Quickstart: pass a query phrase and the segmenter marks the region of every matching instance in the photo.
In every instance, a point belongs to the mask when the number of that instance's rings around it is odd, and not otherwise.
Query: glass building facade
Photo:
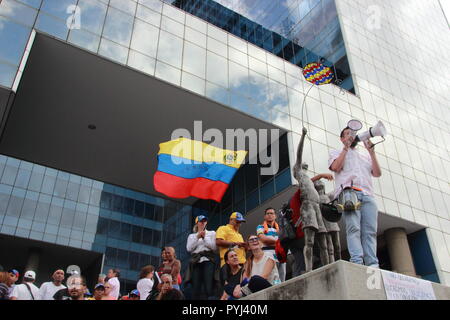
[[[425,228],[440,282],[450,285],[450,169],[448,141],[450,137],[448,65],[442,63],[450,51],[448,29],[438,3],[434,1],[392,1],[374,0],[371,6],[361,0],[226,1],[92,0],[3,0],[0,4],[0,87],[11,88],[20,71],[19,65],[32,28],[119,64],[136,70],[276,125],[288,131],[286,142],[291,160],[304,124],[308,129],[308,138],[305,142],[305,160],[313,173],[327,172],[329,150],[341,148],[339,132],[352,117],[361,120],[365,129],[382,119],[389,133],[388,141],[377,146],[377,155],[384,175],[373,182],[379,211],[394,217],[419,224]],[[1,194],[1,233],[88,248],[106,253],[105,266],[122,265],[135,261],[157,262],[160,244],[172,244],[183,250],[196,210],[214,211],[211,226],[225,223],[229,209],[248,211],[291,183],[289,168],[282,165],[276,177],[254,177],[255,167],[250,165],[240,170],[219,209],[210,202],[201,201],[189,206],[134,192],[7,157],[2,157]],[[303,79],[300,66],[309,61],[309,53],[314,59],[322,57],[337,68],[342,84],[315,87],[305,96],[311,85]],[[123,267],[126,279],[134,280],[137,270]],[[189,221],[176,223],[182,212],[190,212]],[[305,111],[300,107],[306,98]],[[334,186],[327,182],[327,190]]]

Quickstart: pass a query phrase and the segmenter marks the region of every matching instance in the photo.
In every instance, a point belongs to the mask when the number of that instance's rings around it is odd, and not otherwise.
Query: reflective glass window
[[[124,46],[128,46],[130,43],[134,17],[123,12],[113,8],[109,8],[106,19],[103,31],[103,36],[106,38]]]

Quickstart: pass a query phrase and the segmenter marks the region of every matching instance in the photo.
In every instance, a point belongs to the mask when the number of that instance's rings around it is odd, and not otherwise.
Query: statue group
[[[288,217],[285,211],[281,218],[288,219],[279,225],[283,228],[302,228],[304,236],[304,243],[303,254],[305,262],[305,272],[310,272],[313,268],[313,249],[316,238],[320,249],[320,258],[322,266],[341,259],[341,250],[339,236],[340,229],[335,219],[328,220],[322,215],[321,206],[323,211],[331,201],[330,197],[325,191],[325,184],[319,179],[312,181],[307,172],[308,168],[307,164],[302,162],[303,148],[307,131],[304,127],[301,138],[297,151],[297,158],[293,170],[293,174],[298,183],[299,191],[294,196],[300,195],[300,217],[294,222],[290,221],[291,216]],[[285,236],[282,242],[286,253],[290,246],[295,245],[295,241],[300,241],[294,237],[295,232],[289,232],[282,230]]]

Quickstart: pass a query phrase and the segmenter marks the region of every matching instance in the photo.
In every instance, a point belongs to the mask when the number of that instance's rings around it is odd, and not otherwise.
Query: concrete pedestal
[[[379,269],[375,269],[341,260],[336,262],[312,271],[308,273],[289,280],[283,283],[266,289],[243,298],[242,300],[386,300],[387,298],[382,278],[374,279],[376,271],[381,276]],[[444,286],[433,282],[432,285],[437,300],[450,300],[450,287]]]

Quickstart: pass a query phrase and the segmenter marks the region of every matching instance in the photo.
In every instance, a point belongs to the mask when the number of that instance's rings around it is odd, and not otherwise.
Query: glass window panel
[[[106,235],[108,231],[108,226],[109,222],[107,219],[99,217],[98,219],[97,230],[97,234],[102,235]]]
[[[241,52],[246,54],[247,52],[247,43],[244,41],[234,36],[230,35],[228,35],[228,44],[232,47],[236,49],[241,51]]]
[[[27,4],[32,7],[38,9],[40,7],[42,0],[19,0],[23,3]]]
[[[79,202],[86,204],[89,204],[89,199],[91,188],[90,188],[86,186],[82,185],[79,190],[78,201]]]
[[[96,35],[81,29],[79,30],[73,29],[75,30],[71,30],[67,41],[82,48],[86,49],[95,53],[98,51],[100,41],[100,37]]]
[[[206,48],[206,45],[207,39],[206,35],[198,31],[192,29],[188,27],[186,27],[185,30],[185,36],[184,34],[185,39],[200,46],[204,48]]]
[[[130,51],[127,64],[131,67],[150,75],[154,75],[155,69],[156,60],[152,58],[135,51],[131,50]]]
[[[66,198],[70,200],[77,201],[80,185],[81,184],[69,182],[66,194]]]
[[[163,207],[159,206],[155,206],[154,220],[159,222],[163,222],[164,216],[163,211]]]
[[[28,188],[31,190],[36,191],[40,191],[42,184],[44,176],[44,175],[40,173],[32,172]]]
[[[165,16],[162,16],[161,25],[161,29],[171,33],[180,37],[184,37],[184,25],[173,20]]]
[[[186,15],[186,25],[196,30],[205,34],[206,34],[207,30],[207,23],[204,21],[192,15],[188,15],[190,14]]]
[[[269,65],[268,68],[268,72],[269,78],[277,81],[285,85],[286,84],[285,73],[282,71]]]
[[[64,227],[72,227],[73,222],[75,214],[75,210],[71,208],[63,208],[60,225]]]
[[[207,54],[207,80],[222,86],[224,87],[228,87],[228,68],[226,59],[213,53],[209,52]]]
[[[133,214],[134,206],[134,200],[129,198],[124,198],[123,208],[123,212],[126,214],[131,215]]]
[[[206,81],[202,79],[188,73],[184,72],[182,74],[182,81],[181,86],[187,89],[197,93],[201,95],[205,95],[205,86]]]
[[[115,220],[110,220],[109,223],[108,232],[108,236],[116,239],[120,237],[120,222],[114,221]]]
[[[158,13],[152,10],[151,10],[144,6],[139,4],[137,9],[136,16],[140,19],[144,20],[146,22],[158,27],[160,26],[161,18],[161,14]]]
[[[249,76],[248,69],[240,65],[230,61],[229,64],[229,85],[232,92],[238,93],[242,95],[248,95],[249,91]]]
[[[120,63],[125,64],[127,60],[128,50],[128,49],[113,42],[102,38],[100,46],[99,53],[99,54],[111,59]]]
[[[161,231],[155,230],[154,229],[153,236],[153,246],[157,247],[157,248],[161,247],[162,243],[162,235]]]
[[[13,167],[13,166],[8,165],[4,168],[3,175],[1,181],[2,184],[5,184],[14,185],[19,169],[17,167]]]
[[[213,100],[214,100],[225,105],[229,105],[229,92],[228,90],[224,88],[208,82],[206,84],[206,96]]]
[[[171,65],[178,68],[181,68],[182,58],[183,43],[182,39],[162,30],[160,33],[160,37],[158,51],[158,59]]]
[[[109,247],[107,247],[105,253],[105,265],[116,266],[117,264],[117,249]]]
[[[20,218],[23,219],[27,219],[31,220],[33,219],[37,204],[38,194],[34,192],[27,192],[25,199],[24,199]]]
[[[157,61],[156,67],[155,76],[166,81],[174,84],[179,86],[181,81],[181,70],[178,69],[166,64],[159,61]]]
[[[81,8],[81,28],[89,31],[98,35],[100,35],[102,30],[106,14],[107,9],[107,5],[102,3],[98,1],[86,0],[80,0],[77,5]]]
[[[141,243],[142,239],[142,227],[136,226],[132,226],[132,242]]]
[[[212,38],[208,37],[207,40],[207,49],[213,52],[222,56],[227,57],[227,49],[228,51],[227,45]]]
[[[142,239],[142,243],[149,245],[153,245],[153,230],[151,229],[143,228]]]
[[[157,12],[161,12],[162,10],[163,3],[162,1],[148,0],[139,0],[138,2],[153,10]]]
[[[186,14],[182,11],[179,9],[167,4],[164,4],[163,9],[163,15],[165,15],[174,19],[180,23],[184,24],[185,22],[185,18]]]
[[[87,214],[77,211],[76,210],[73,223],[73,227],[74,229],[83,230],[85,229],[86,221]]]
[[[120,44],[125,46],[129,45],[131,38],[131,34],[133,26],[133,22],[134,18],[131,16],[113,8],[109,8],[106,19],[103,32],[103,36]]]
[[[122,196],[114,195],[113,194],[112,203],[113,205],[112,210],[119,212],[123,212],[123,206],[124,198]]]
[[[249,68],[265,76],[267,76],[267,64],[251,57],[249,57]]]
[[[19,65],[21,59],[25,49],[26,44],[28,40],[31,29],[27,27],[20,25],[0,16],[0,43],[9,45],[2,45],[0,49],[0,60],[10,63],[14,65]]]
[[[69,7],[70,6],[76,4],[77,0],[43,0],[41,8],[41,11],[43,11],[61,19],[65,22],[69,18],[71,14],[66,13]]]
[[[55,225],[59,225],[62,214],[62,206],[56,205],[57,204],[53,204],[50,206],[50,210],[48,218],[48,223],[51,224]]]
[[[156,57],[156,53],[158,41],[158,36],[159,32],[158,28],[146,23],[136,19],[132,38],[131,47],[132,48],[140,52],[152,57]]]
[[[144,216],[146,219],[155,220],[155,206],[153,204],[145,203],[145,211]]]
[[[315,125],[320,128],[323,128],[324,126],[322,112],[322,110],[320,102],[310,97],[307,97],[307,99],[305,103],[305,107],[308,120],[310,123]]]
[[[37,205],[35,214],[34,219],[35,221],[46,222],[49,214],[50,207],[50,203],[44,203],[40,201]]]
[[[248,56],[244,53],[233,48],[229,47],[229,59],[238,63],[246,67],[248,67]]]
[[[287,88],[283,85],[277,82],[270,80],[269,81],[269,94],[270,92],[269,99],[269,103],[272,108],[275,108],[286,113],[289,112],[287,93]]]
[[[16,1],[10,0],[3,0],[0,4],[0,14],[7,17],[11,18],[11,19],[31,27],[34,23],[38,11]]]
[[[122,223],[121,226],[120,235],[120,239],[126,241],[130,241],[131,239],[131,225],[124,223]]]
[[[106,209],[112,209],[112,199],[113,195],[109,193],[105,192],[102,192],[101,196],[100,207]]]
[[[31,171],[27,170],[20,169],[18,172],[17,177],[15,182],[15,186],[25,189],[27,189],[28,184],[31,176]]]
[[[49,34],[65,41],[70,30],[67,28],[66,21],[58,19],[47,14],[41,11],[36,21],[35,29],[36,29]]]
[[[136,200],[134,210],[134,214],[139,217],[142,217],[144,214],[145,207],[143,202],[141,201]]]
[[[137,7],[136,1],[132,0],[110,0],[110,6],[112,6],[126,12],[127,13],[131,15],[134,15],[136,10],[136,5]]]
[[[51,194],[53,194],[54,188],[56,183],[56,179],[55,177],[47,176],[48,175],[44,176],[43,182],[41,190],[42,193]]]
[[[251,103],[249,99],[245,97],[238,94],[231,93],[230,98],[230,105],[234,108],[235,108],[246,113],[251,113],[252,108],[251,107]]]
[[[183,66],[183,70],[198,76],[205,79],[206,65],[206,50],[193,44],[189,42],[185,41],[184,43]]]

